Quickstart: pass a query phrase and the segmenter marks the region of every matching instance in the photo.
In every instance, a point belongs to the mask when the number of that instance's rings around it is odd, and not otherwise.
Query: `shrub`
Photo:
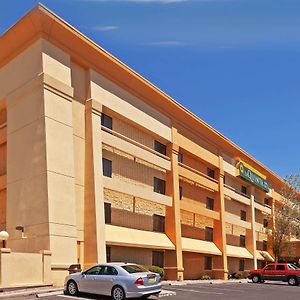
[[[145,268],[151,272],[158,273],[161,277],[162,278],[164,277],[165,273],[164,269],[160,267],[156,266],[144,266],[144,268]]]
[[[205,274],[201,277],[201,280],[211,280],[211,277],[209,275]]]
[[[242,274],[237,272],[232,273],[229,277],[231,279],[240,279],[242,276]]]

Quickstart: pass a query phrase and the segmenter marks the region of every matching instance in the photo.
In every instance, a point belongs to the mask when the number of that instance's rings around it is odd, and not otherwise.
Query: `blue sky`
[[[42,3],[156,85],[234,142],[281,176],[292,173],[300,173],[300,0],[106,0],[46,0]],[[38,2],[33,0],[0,1],[0,34],[12,25],[28,10]]]

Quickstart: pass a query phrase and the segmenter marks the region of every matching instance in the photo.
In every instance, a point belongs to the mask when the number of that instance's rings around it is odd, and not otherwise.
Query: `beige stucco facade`
[[[227,278],[228,272],[243,272],[257,266],[257,261],[265,259],[257,251],[271,251],[259,245],[268,239],[263,221],[270,215],[274,192],[278,193],[283,181],[256,160],[101,48],[96,45],[42,6],[37,6],[0,38],[0,230],[6,230],[10,235],[0,257],[13,266],[13,255],[31,260],[33,268],[40,268],[41,256],[47,254],[47,274],[36,273],[26,284],[46,283],[62,284],[70,264],[81,263],[84,268],[107,261],[130,261],[147,265],[161,263],[169,279],[195,279],[207,274],[215,278]],[[272,187],[268,193],[236,175],[237,165],[241,160],[265,177]],[[154,150],[155,140],[165,146],[165,154]],[[12,280],[6,280],[1,274],[0,286],[17,285]],[[110,175],[103,174],[103,161],[111,164]],[[165,188],[158,192],[154,187],[155,177]],[[100,123],[103,114],[110,119],[112,126]],[[13,44],[9,43],[16,35],[21,38]],[[246,212],[245,220],[241,219],[241,211]],[[15,229],[22,225],[24,232]]]

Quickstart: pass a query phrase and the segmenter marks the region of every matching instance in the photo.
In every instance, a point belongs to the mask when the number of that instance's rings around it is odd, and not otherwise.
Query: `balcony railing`
[[[254,204],[255,208],[258,208],[256,209],[260,210],[265,213],[270,214],[271,214],[271,206],[267,205],[268,204],[263,203],[256,199],[254,199],[255,205]]]
[[[225,196],[227,196],[246,205],[250,205],[250,196],[246,195],[247,194],[242,193],[239,191],[230,186],[226,185],[224,185],[224,192]]]

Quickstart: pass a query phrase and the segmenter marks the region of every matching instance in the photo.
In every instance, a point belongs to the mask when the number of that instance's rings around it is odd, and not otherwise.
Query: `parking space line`
[[[186,291],[191,292],[205,294],[211,294],[222,295],[225,293],[214,292],[202,291],[191,289],[184,289],[176,288],[176,291],[183,291],[188,292]]]

